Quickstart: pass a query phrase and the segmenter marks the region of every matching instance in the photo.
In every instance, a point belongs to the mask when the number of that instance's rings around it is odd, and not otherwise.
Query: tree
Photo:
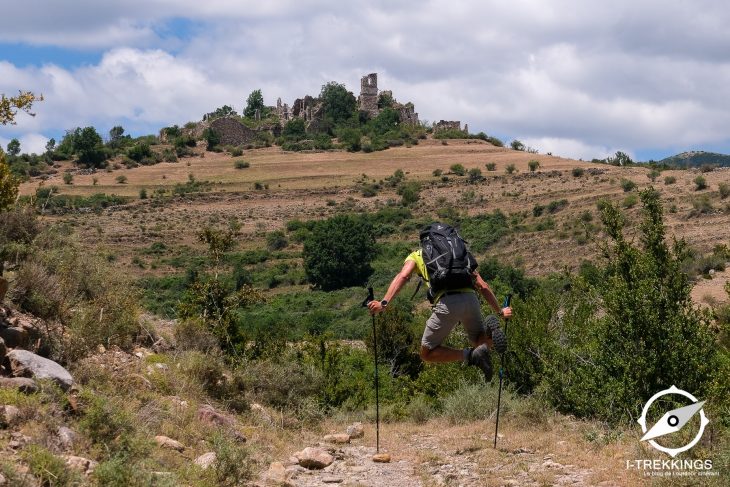
[[[78,157],[78,162],[89,167],[103,167],[108,157],[108,152],[104,149],[102,139],[94,127],[90,126],[82,129],[78,128],[74,131],[73,142],[73,151]]]
[[[325,118],[327,118],[336,126],[352,117],[355,112],[357,105],[356,97],[342,84],[332,81],[322,86],[319,97],[323,104]]]
[[[7,151],[8,155],[12,156],[16,156],[20,154],[20,150],[21,146],[19,141],[17,138],[13,138],[8,144],[7,147]]]
[[[304,242],[303,255],[305,272],[309,282],[325,291],[329,291],[351,286],[359,286],[364,284],[373,271],[370,264],[376,253],[374,231],[372,224],[364,218],[352,215],[338,215],[330,219],[318,222],[314,227],[311,236]]]
[[[256,110],[259,110],[260,115],[262,118],[265,117],[265,108],[262,92],[260,89],[256,89],[249,94],[246,101],[246,106],[243,112],[244,117],[252,119],[255,117]]]
[[[123,137],[125,131],[123,127],[119,126],[115,126],[109,131],[110,141],[112,143],[116,142]]]
[[[525,145],[520,141],[516,139],[510,143],[510,145],[513,150],[524,151],[525,149]]]
[[[20,91],[18,96],[8,98],[4,94],[0,94],[0,124],[5,125],[10,124],[14,125],[16,124],[15,120],[18,110],[22,110],[32,116],[35,116],[30,111],[34,102],[43,100],[42,95],[38,97],[31,92],[26,92]]]
[[[209,128],[204,131],[203,136],[207,143],[207,150],[213,150],[216,146],[220,145],[221,139],[220,133],[212,128]]]
[[[18,188],[20,181],[12,175],[9,167],[6,163],[4,154],[0,148],[0,211],[4,211],[10,208],[14,203],[17,197],[18,192]]]
[[[51,153],[55,150],[56,142],[55,138],[50,138],[47,142],[45,146],[46,151],[49,155]]]
[[[237,112],[231,107],[227,105],[218,108],[213,112],[209,113],[204,116],[204,120],[212,120],[218,118],[226,117],[231,116],[238,116]]]
[[[378,100],[378,109],[392,108],[394,101],[392,94],[388,92],[384,92],[379,95]]]
[[[284,137],[296,140],[300,140],[306,136],[306,124],[304,120],[300,118],[294,118],[286,123],[282,132],[282,134]]]

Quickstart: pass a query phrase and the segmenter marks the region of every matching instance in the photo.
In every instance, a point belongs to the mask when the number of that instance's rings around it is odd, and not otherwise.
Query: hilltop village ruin
[[[265,120],[261,120],[261,113],[257,110],[254,119],[262,123],[255,128],[248,127],[238,116],[225,116],[214,118],[207,116],[188,130],[191,136],[200,137],[204,130],[210,128],[219,133],[221,138],[221,144],[226,145],[239,146],[251,143],[257,138],[257,134],[263,131],[272,133],[276,138],[280,135],[283,128],[289,121],[299,118],[305,121],[308,132],[317,132],[324,117],[324,110],[323,103],[317,98],[306,94],[303,98],[297,98],[291,106],[278,98],[276,105],[267,107],[267,113],[275,114],[275,118],[270,116]],[[371,73],[361,78],[360,93],[358,99],[358,110],[367,113],[370,118],[376,117],[381,112],[377,102],[382,95],[392,100],[391,108],[398,112],[401,123],[417,125],[420,121],[414,105],[410,102],[404,104],[396,101],[391,90],[378,90],[378,73]],[[440,121],[434,124],[433,128],[435,132],[441,130],[461,130],[461,121]],[[464,125],[464,132],[468,131],[468,125]]]

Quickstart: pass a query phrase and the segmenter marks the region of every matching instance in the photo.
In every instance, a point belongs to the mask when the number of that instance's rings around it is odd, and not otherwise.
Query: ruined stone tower
[[[361,111],[365,111],[372,117],[377,116],[379,112],[378,107],[378,98],[377,73],[371,73],[361,78],[361,91],[359,99],[359,107]]]

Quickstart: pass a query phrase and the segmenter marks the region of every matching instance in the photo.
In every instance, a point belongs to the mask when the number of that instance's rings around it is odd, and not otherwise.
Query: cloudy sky
[[[317,95],[323,83],[336,79],[357,94],[361,75],[378,71],[380,89],[392,89],[398,101],[413,101],[422,120],[462,120],[474,132],[483,131],[507,141],[517,138],[545,153],[588,159],[624,150],[640,160],[657,159],[686,150],[730,151],[730,4],[721,0],[615,0],[611,2],[578,0],[447,1],[209,0],[128,0],[121,2],[94,0],[11,0],[2,4],[3,24],[0,33],[0,93],[11,95],[22,89],[44,94],[46,100],[36,106],[37,117],[20,116],[16,126],[0,126],[0,142],[4,147],[10,138],[20,138],[24,151],[41,151],[47,139],[78,126],[93,125],[103,134],[118,123],[134,135],[157,133],[160,127],[200,119],[202,114],[226,103],[241,111],[248,93],[260,87],[268,104],[275,104],[277,96],[288,103],[305,94]]]

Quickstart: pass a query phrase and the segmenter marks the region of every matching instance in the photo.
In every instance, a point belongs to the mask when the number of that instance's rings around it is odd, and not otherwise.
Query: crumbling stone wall
[[[361,90],[358,102],[360,110],[368,113],[371,117],[375,117],[379,114],[378,104],[378,100],[377,73],[371,73],[361,78]]]
[[[394,107],[398,112],[401,123],[413,125],[418,125],[419,121],[418,117],[418,113],[415,112],[415,108],[413,104],[409,102],[404,105],[399,103],[395,103]]]
[[[228,145],[239,146],[253,142],[256,138],[256,131],[249,128],[237,119],[229,117],[221,117],[210,122],[209,126],[219,134],[221,138],[221,145]]]
[[[461,130],[461,125],[460,121],[450,121],[440,120],[439,122],[435,123],[433,127],[433,131],[436,132],[444,130]]]

